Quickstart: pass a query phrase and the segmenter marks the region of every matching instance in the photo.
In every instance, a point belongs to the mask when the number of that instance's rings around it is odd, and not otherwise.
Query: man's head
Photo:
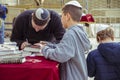
[[[1,4],[0,5],[0,18],[5,19],[6,17],[7,12],[8,14],[8,10],[6,6]]]
[[[47,9],[39,8],[32,14],[32,25],[36,32],[40,31],[38,30],[43,30],[47,25],[50,19],[50,14],[48,10]]]
[[[75,1],[77,0],[73,0],[68,2],[67,2],[63,8],[62,9],[62,22],[64,27],[68,27],[69,20],[70,22],[71,20],[75,22],[80,22],[80,19],[82,15],[82,7],[79,2]]]

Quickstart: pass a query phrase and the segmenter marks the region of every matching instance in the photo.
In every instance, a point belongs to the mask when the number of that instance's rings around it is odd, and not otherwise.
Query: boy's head
[[[80,22],[80,19],[82,15],[82,7],[79,2],[75,1],[77,0],[73,0],[68,2],[67,2],[62,9],[62,22],[64,27],[68,27],[69,21],[78,22]]]
[[[105,40],[112,40],[113,42],[114,38],[114,32],[113,28],[109,26],[107,27],[103,25],[102,25],[97,33],[97,34],[96,38],[99,43],[100,43]]]

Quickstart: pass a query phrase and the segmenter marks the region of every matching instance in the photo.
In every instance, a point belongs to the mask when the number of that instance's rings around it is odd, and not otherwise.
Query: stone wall
[[[94,16],[96,17],[97,16],[107,16],[109,17],[108,13],[109,14],[110,11],[110,15],[111,17],[112,13],[114,13],[112,17],[114,18],[114,15],[116,18],[116,13],[118,17],[119,15],[120,17],[120,0],[78,0],[85,10],[86,6],[86,2],[84,1],[88,1],[88,13],[90,13]],[[27,9],[35,8],[37,7],[34,0],[19,0],[20,5],[16,6],[11,8],[12,7],[7,8],[9,9],[9,13],[8,13],[6,21],[8,22],[12,22],[12,19],[23,11]],[[68,1],[71,1],[69,0],[45,0],[43,4],[43,5],[38,6],[38,7],[42,7],[54,9],[58,11],[60,11],[62,7],[64,4],[65,3]],[[119,18],[117,17],[117,22],[119,22]],[[99,20],[95,20],[98,22],[99,22]],[[113,19],[112,19],[113,21],[115,20]],[[32,8],[31,6],[32,4]],[[106,11],[107,9],[107,13]]]
[[[86,2],[84,1],[88,1],[88,13],[92,14],[95,19],[96,23],[120,23],[120,0],[78,0],[85,10],[86,6]],[[36,4],[34,0],[18,0],[20,1],[20,5],[19,5],[12,7],[8,6],[9,13],[7,15],[6,22],[8,22],[12,23],[12,22],[14,18],[15,17],[25,10],[33,8],[42,7],[54,9],[55,11],[60,12],[62,7],[64,4],[65,3],[68,1],[71,1],[69,0],[45,0],[45,1],[42,5],[38,6],[36,6]],[[12,25],[5,25],[6,28],[12,28]],[[11,30],[10,33],[6,33],[7,35],[9,34],[10,36]],[[115,29],[118,30],[120,29]],[[120,27],[119,25],[118,27]],[[62,1],[64,2],[61,2]],[[109,2],[110,1],[112,2]]]

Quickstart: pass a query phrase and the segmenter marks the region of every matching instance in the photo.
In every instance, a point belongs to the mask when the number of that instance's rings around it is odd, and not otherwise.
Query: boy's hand
[[[40,44],[45,45],[49,43],[45,41],[40,41]]]
[[[44,41],[40,41],[40,43],[35,43],[34,45],[40,46],[41,49],[45,47],[44,46],[49,42]]]

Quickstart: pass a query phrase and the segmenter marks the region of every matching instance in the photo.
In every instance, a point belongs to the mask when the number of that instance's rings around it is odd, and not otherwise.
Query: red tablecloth
[[[37,57],[27,57],[27,61],[25,63],[21,64],[0,64],[0,80],[59,80],[59,74],[58,63],[50,60],[47,60],[43,57],[39,57],[41,56]]]

